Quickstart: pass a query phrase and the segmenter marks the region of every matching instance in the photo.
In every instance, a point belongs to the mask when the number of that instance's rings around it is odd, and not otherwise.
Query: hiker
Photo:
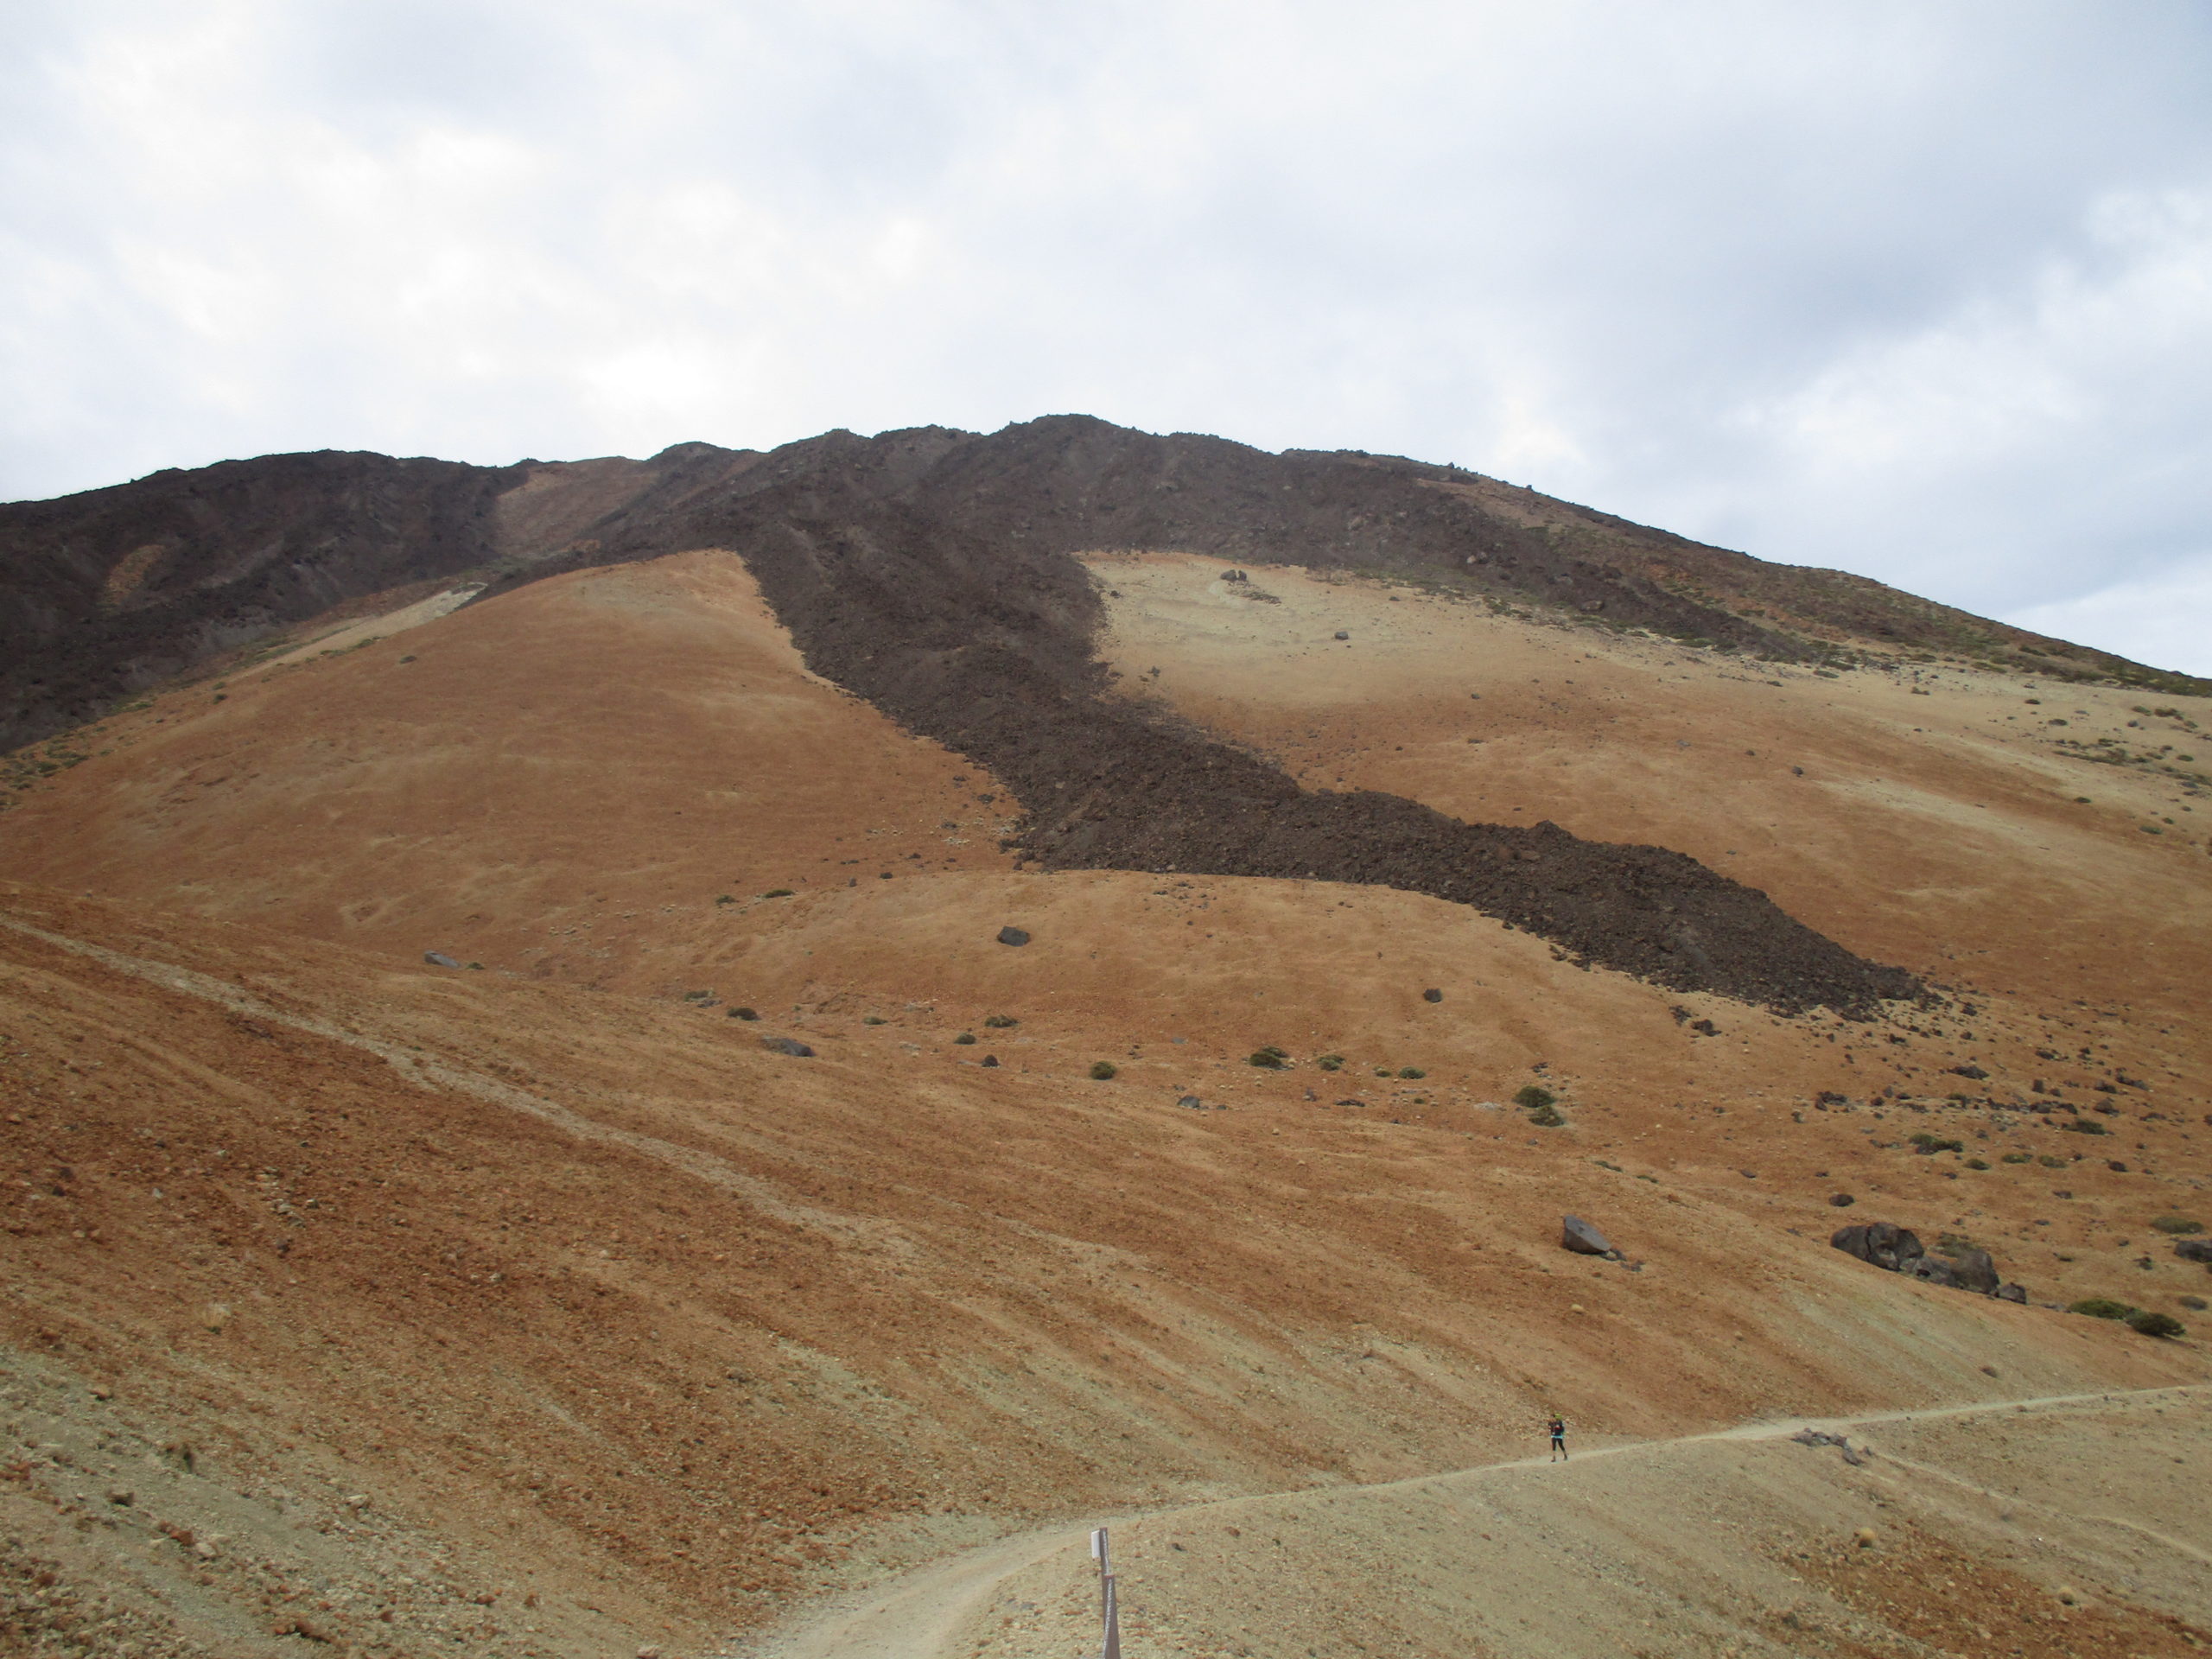
[[[1566,1427],[1562,1418],[1554,1414],[1548,1421],[1548,1427],[1551,1450],[1553,1454],[1551,1460],[1566,1460],[1567,1457],[1565,1443]]]

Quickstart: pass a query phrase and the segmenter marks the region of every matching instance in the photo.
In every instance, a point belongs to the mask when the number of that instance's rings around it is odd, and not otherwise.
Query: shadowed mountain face
[[[1586,842],[1556,828],[1470,825],[1395,795],[1304,790],[1274,766],[1118,695],[1092,651],[1099,599],[1075,554],[1111,549],[1172,549],[1394,576],[1513,608],[1533,607],[1588,626],[1637,629],[1780,660],[1817,660],[1883,647],[2009,653],[2042,672],[2157,678],[2146,671],[1964,616],[1852,578],[1771,567],[1450,468],[1358,454],[1267,454],[1209,437],[1151,437],[1082,417],[1049,417],[985,437],[930,428],[863,439],[837,432],[764,454],[683,444],[652,459],[491,468],[367,455],[276,456],[0,510],[7,734],[18,743],[92,716],[118,697],[346,601],[427,580],[479,579],[493,594],[554,572],[716,544],[741,553],[813,668],[992,770],[1025,809],[1020,848],[1050,868],[1126,868],[1381,883],[1464,903],[1552,940],[1576,957],[1684,989],[1709,989],[1788,1010],[1823,1004],[1853,1012],[1918,991],[1910,976],[1866,963],[1787,917],[1763,895],[1662,848]]]
[[[228,462],[191,472],[163,471],[131,483],[53,500],[0,505],[0,741],[11,747],[97,716],[116,700],[350,600],[427,579],[453,577],[495,556],[497,498],[523,481],[524,470],[327,452]]]

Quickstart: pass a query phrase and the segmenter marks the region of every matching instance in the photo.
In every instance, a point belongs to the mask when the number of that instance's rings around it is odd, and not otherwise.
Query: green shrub
[[[1399,1077],[1405,1079],[1420,1079],[1425,1077],[1425,1071],[1417,1067],[1403,1067],[1398,1072]]]
[[[2183,1335],[2186,1327],[2171,1316],[2160,1312],[2139,1309],[2129,1315],[2125,1321],[2131,1328],[2142,1334],[2156,1338],[2170,1338]]]
[[[1315,1062],[1316,1065],[1322,1071],[1332,1072],[1340,1070],[1345,1063],[1344,1057],[1338,1054],[1331,1053],[1319,1057]]]
[[[888,1022],[882,1017],[872,1014],[863,1015],[861,1024],[868,1026],[880,1026]]]
[[[1374,1075],[1379,1078],[1388,1078],[1393,1075],[1390,1068],[1378,1066],[1374,1069]]]
[[[2069,1305],[2067,1312],[2095,1318],[2115,1320],[2126,1320],[2139,1312],[2133,1306],[2106,1298],[2087,1298]]]
[[[1964,1166],[1969,1169],[1981,1171],[1988,1170],[1991,1166],[1987,1161],[1979,1158],[1965,1160]]]
[[[972,1033],[963,1032],[951,1039],[956,1046],[975,1046],[978,1039]]]
[[[1553,1106],[1558,1099],[1554,1093],[1539,1084],[1530,1084],[1522,1087],[1513,1096],[1516,1104],[1527,1110],[1540,1111]]]
[[[760,1016],[756,1010],[749,1007],[739,1006],[728,1008],[728,1016],[742,1020],[752,1021],[759,1020]]]
[[[1019,1019],[1001,1014],[995,1014],[986,1018],[983,1023],[987,1028],[996,1029],[1007,1029],[1016,1027],[1020,1023]]]
[[[730,905],[737,902],[734,896],[727,893],[717,896],[715,902],[718,906]]]
[[[2050,1169],[2061,1169],[2065,1168],[2069,1160],[2059,1157],[2050,1155],[2043,1155],[2037,1160],[2040,1166]]]
[[[2153,1229],[2167,1235],[2194,1234],[2203,1231],[2203,1225],[2200,1221],[2173,1215],[2168,1215],[2156,1218],[2150,1224]]]
[[[794,896],[791,889],[780,887],[765,892],[760,896],[764,899],[773,899],[790,896]]]
[[[1101,1061],[1094,1062],[1089,1069],[1088,1076],[1094,1080],[1110,1080],[1117,1075],[1117,1069],[1111,1062]]]
[[[2077,1118],[2063,1126],[2065,1131],[2094,1135],[2103,1135],[2108,1133],[2105,1126],[2090,1119]]]
[[[1282,1069],[1286,1064],[1285,1058],[1279,1052],[1271,1049],[1262,1049],[1254,1052],[1249,1057],[1248,1064],[1255,1067],[1265,1069]]]
[[[2032,1163],[2034,1155],[2023,1152],[2016,1152],[2001,1154],[2000,1162],[2010,1165],[2018,1165]]]
[[[1530,1112],[1529,1121],[1534,1126],[1548,1128],[1563,1126],[1567,1120],[1558,1112],[1554,1105],[1548,1103]]]
[[[1961,1152],[1964,1150],[1962,1141],[1955,1139],[1943,1139],[1923,1130],[1909,1137],[1910,1142],[1923,1155],[1943,1151]]]

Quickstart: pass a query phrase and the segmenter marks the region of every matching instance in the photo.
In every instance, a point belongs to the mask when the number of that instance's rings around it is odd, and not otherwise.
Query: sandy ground
[[[2204,1479],[2207,1401],[2201,1389],[1745,1426],[1711,1435],[1582,1447],[1562,1464],[1541,1456],[1389,1484],[1236,1499],[1113,1520],[1108,1528],[1123,1651],[1133,1656],[1374,1653],[1551,1656],[1907,1652],[2190,1655],[2212,1638],[2212,1489]],[[976,1659],[1096,1646],[1101,1600],[1088,1535],[1060,1529],[999,1542],[820,1614],[743,1650],[765,1659]],[[1833,1443],[1800,1444],[1808,1428]]]
[[[2202,709],[2139,715],[2118,693],[2037,689],[1935,668],[1822,679],[1281,570],[1251,573],[1277,604],[1227,594],[1214,566],[1163,557],[1103,563],[1125,684],[1331,780],[1404,790],[1449,810],[1683,847],[1755,883],[1854,948],[1936,976],[1948,1000],[1863,1024],[1664,995],[1433,899],[1319,883],[1014,871],[992,779],[806,673],[734,559],[707,553],[551,580],[346,652],[172,692],[76,740],[85,753],[0,813],[0,1288],[11,1454],[5,1580],[60,1652],[80,1591],[147,1653],[298,1651],[290,1618],[365,1653],[708,1652],[815,1605],[1039,1529],[1266,1492],[1334,1492],[1512,1459],[1553,1407],[1588,1446],[1702,1433],[1748,1421],[2196,1382],[2207,1277],[2149,1224],[2212,1215],[2202,983],[2207,855],[2177,759]],[[1535,1651],[1552,1585],[1599,1558],[1705,1597],[1707,1579],[1657,1567],[1697,1491],[1740,1491],[1749,1542],[1832,1572],[1807,1503],[1861,1516],[1911,1457],[2012,1491],[1968,1445],[1923,1452],[1870,1427],[1886,1463],[1760,1441],[1734,1473],[1706,1446],[1637,1497],[1625,1453],[1572,1477],[1652,1519],[1545,1558],[1541,1510],[1521,1510],[1530,1588],[1463,1597],[1370,1571],[1335,1583],[1306,1647]],[[1840,1221],[1883,1218],[1984,1244],[2031,1297],[2019,1307],[1898,1280],[1827,1248]],[[1681,1632],[1603,1627],[1654,1652],[1862,1651],[1720,1610],[1771,1585],[1723,1576]],[[1301,1574],[1453,1531],[1446,1517],[1373,1497],[1339,1542],[1297,1503]],[[2182,1592],[2068,1546],[2056,1561],[2145,1653]],[[2044,1573],[1914,1498],[1928,1544],[1878,1556]],[[2091,1294],[2177,1313],[2192,1332],[2171,1343],[2060,1311]],[[2147,1484],[2122,1484],[2095,1510],[2205,1545]],[[2045,1470],[2107,1432],[2062,1412],[2010,1454]],[[1288,1624],[1187,1630],[1190,1651],[1300,1652]],[[2070,732],[2172,751],[2154,764],[2093,764],[2056,745]],[[1624,1262],[1561,1252],[1565,1212],[1603,1226]],[[1168,1605],[1145,1550],[1132,1535],[1132,1620]],[[1558,1095],[1563,1125],[1541,1128],[1510,1103],[1532,1082]],[[2113,1455],[2149,1458],[2173,1426],[2136,1417]],[[1207,1588],[1223,1618],[1262,1591]],[[1500,1471],[1499,1505],[1544,1471]]]

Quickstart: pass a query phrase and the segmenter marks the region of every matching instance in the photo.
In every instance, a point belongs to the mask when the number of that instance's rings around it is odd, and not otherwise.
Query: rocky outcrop
[[[1846,1226],[1831,1236],[1831,1246],[1876,1267],[1928,1282],[2016,1302],[2025,1302],[2024,1288],[2002,1281],[1990,1253],[1975,1247],[1955,1243],[1936,1253],[1928,1252],[1916,1234],[1886,1221]]]

